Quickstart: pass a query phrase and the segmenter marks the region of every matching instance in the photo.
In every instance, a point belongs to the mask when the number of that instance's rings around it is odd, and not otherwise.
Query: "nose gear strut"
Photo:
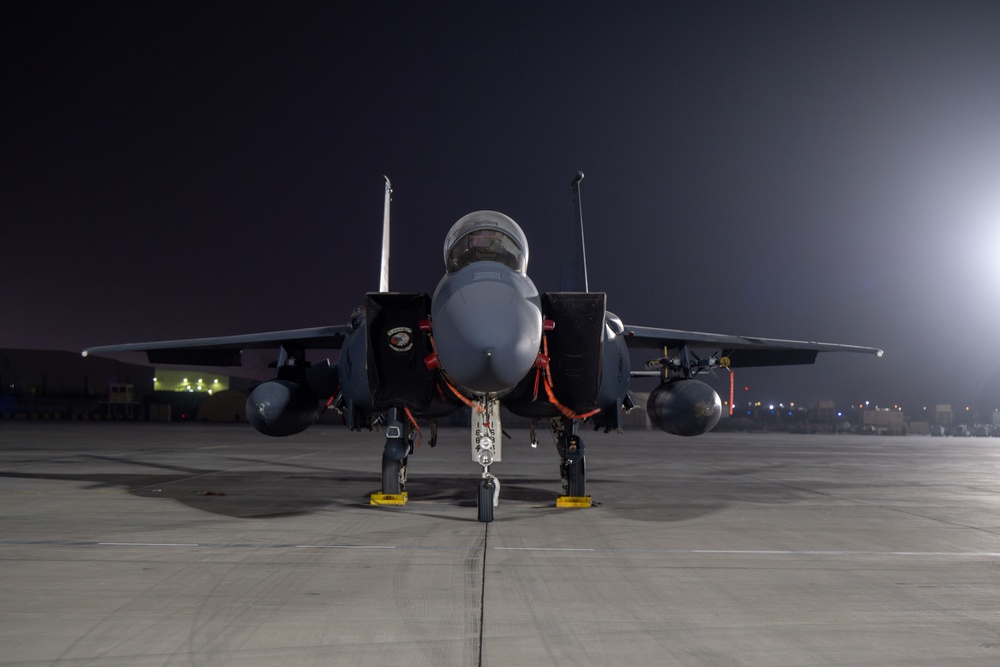
[[[490,466],[501,461],[502,447],[502,431],[500,423],[499,402],[495,398],[485,397],[477,401],[478,409],[474,409],[472,413],[471,438],[471,452],[473,461],[482,466],[482,477],[479,483],[477,500],[478,508],[478,518],[480,522],[489,523],[494,520],[494,509],[499,502],[500,482],[490,471]]]

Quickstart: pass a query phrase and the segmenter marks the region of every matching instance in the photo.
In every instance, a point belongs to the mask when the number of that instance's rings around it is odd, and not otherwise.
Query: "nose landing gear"
[[[501,461],[502,430],[500,425],[499,402],[490,398],[482,398],[474,406],[471,432],[472,459],[483,468],[482,477],[479,483],[477,496],[478,520],[487,524],[494,520],[494,509],[499,502],[500,482],[490,471],[490,466]]]

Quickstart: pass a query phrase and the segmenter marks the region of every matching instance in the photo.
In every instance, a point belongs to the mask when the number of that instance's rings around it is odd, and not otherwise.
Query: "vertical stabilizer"
[[[389,291],[389,268],[390,246],[390,217],[391,195],[392,193],[391,184],[387,176],[384,176],[385,182],[383,227],[383,232],[380,283],[379,291],[384,293]]]
[[[569,236],[570,242],[568,257],[563,266],[560,284],[560,290],[566,292],[588,292],[589,288],[587,272],[582,210],[582,203],[580,191],[580,184],[585,175],[578,171],[571,184],[576,212],[576,219],[573,226],[573,233]]]

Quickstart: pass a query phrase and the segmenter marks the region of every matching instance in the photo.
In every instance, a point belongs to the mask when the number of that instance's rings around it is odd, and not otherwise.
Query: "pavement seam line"
[[[484,623],[485,609],[486,568],[486,562],[488,550],[489,523],[485,523],[482,556],[481,591],[480,600],[479,644],[478,649],[478,659],[477,666],[482,667],[483,661]]]

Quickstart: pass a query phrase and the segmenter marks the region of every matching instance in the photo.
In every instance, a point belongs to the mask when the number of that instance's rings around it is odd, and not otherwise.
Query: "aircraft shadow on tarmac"
[[[62,473],[0,472],[0,478],[49,480],[74,482],[86,489],[120,488],[135,496],[176,501],[198,510],[239,518],[267,518],[302,515],[337,506],[368,506],[370,495],[379,489],[380,480],[366,472],[281,463],[277,465],[285,470],[248,469],[244,470],[217,470],[180,466],[116,457],[90,455],[82,458],[75,467],[86,468],[89,462],[142,467],[143,471],[115,473],[96,472]],[[477,485],[467,474],[421,476],[406,485],[411,498],[463,507],[475,507],[477,502]],[[513,481],[503,487],[505,501],[553,505],[558,493],[551,479]],[[248,467],[275,464],[269,460],[236,459]],[[546,489],[533,486],[536,482],[554,488]]]
[[[84,469],[89,459],[119,466],[123,464],[144,468],[134,473],[62,473],[0,472],[0,478],[68,481],[83,484],[85,489],[120,488],[137,497],[173,500],[198,510],[237,518],[269,518],[301,515],[334,508],[368,506],[370,493],[378,490],[379,480],[366,471],[279,464],[284,470],[249,469],[243,470],[216,470],[174,466],[116,457],[90,456],[79,462]],[[765,468],[722,470],[676,471],[663,475],[645,475],[625,483],[621,480],[596,477],[590,479],[596,505],[624,519],[648,522],[679,522],[716,512],[731,504],[787,504],[817,496],[814,491],[760,478]],[[412,501],[464,507],[476,507],[476,483],[465,473],[450,475],[413,475],[406,486]],[[553,508],[561,492],[557,480],[509,476],[502,487],[501,503],[528,504],[543,509]],[[247,466],[265,466],[274,462],[243,459]]]

